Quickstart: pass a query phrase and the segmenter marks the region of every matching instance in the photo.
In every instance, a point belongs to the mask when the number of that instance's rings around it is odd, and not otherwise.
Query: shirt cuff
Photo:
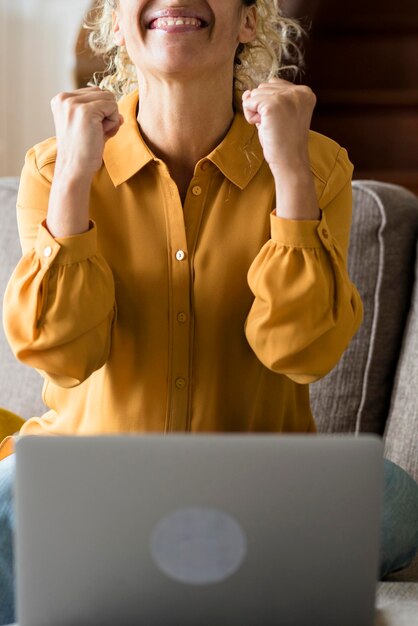
[[[46,226],[46,222],[44,221],[39,225],[38,235],[35,247],[36,252],[43,266],[60,265],[69,265],[75,263],[81,262],[93,256],[97,253],[97,231],[95,223],[90,220],[90,227],[87,232],[67,237],[55,238],[51,235]]]
[[[320,220],[295,220],[282,218],[277,216],[275,210],[270,215],[271,229],[271,237],[274,242],[283,246],[298,248],[324,248],[331,249],[333,246],[331,234],[327,224],[326,219],[323,213]]]

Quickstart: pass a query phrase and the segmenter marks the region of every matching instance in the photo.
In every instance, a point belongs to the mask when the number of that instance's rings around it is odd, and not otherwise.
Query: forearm
[[[66,237],[81,234],[88,231],[89,227],[89,201],[92,178],[91,176],[80,176],[60,166],[57,162],[54,178],[52,183],[46,224],[49,231],[53,237]]]
[[[284,219],[301,220],[320,220],[320,214],[313,177],[309,165],[296,163],[295,165],[274,173],[276,192],[276,215]]]

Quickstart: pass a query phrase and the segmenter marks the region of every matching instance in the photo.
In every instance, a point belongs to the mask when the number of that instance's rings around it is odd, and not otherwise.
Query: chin
[[[204,70],[202,63],[196,62],[196,59],[189,53],[186,55],[180,53],[176,54],[172,49],[166,58],[160,58],[156,60],[155,64],[152,68],[153,75],[169,75],[187,78],[194,76],[192,75],[200,76]]]

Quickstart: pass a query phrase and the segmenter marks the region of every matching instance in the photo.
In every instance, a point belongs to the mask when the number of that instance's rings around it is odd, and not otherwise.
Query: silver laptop
[[[17,444],[17,546],[17,609],[19,626],[305,626],[371,626],[373,622],[378,560],[382,473],[382,444],[378,437],[245,435],[148,435],[142,436],[58,437],[22,437]]]

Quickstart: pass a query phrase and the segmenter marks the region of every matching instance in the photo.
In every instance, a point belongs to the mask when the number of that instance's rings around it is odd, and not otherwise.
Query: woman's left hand
[[[305,86],[297,86],[287,81],[275,78],[250,91],[243,92],[243,110],[248,123],[256,125],[266,161],[274,177],[276,189],[276,214],[287,219],[308,220],[318,220],[320,217],[313,177],[310,167],[308,148],[309,131],[316,98],[311,89]]]
[[[243,97],[243,112],[248,122],[257,126],[261,144],[263,148],[264,156],[274,176],[280,177],[304,165],[309,167],[308,140],[313,111],[316,103],[316,97],[310,88],[306,86],[299,86],[279,78],[274,78],[269,81],[261,84],[255,89],[244,92]]]

